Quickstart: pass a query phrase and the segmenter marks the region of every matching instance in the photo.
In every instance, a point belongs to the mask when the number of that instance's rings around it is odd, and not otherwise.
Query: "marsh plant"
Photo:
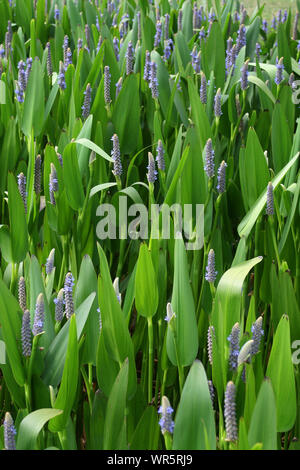
[[[299,150],[300,146],[299,101],[300,62],[299,0],[294,3],[298,11],[282,10],[270,21],[261,2],[251,13],[239,1],[147,0],[82,1],[0,0],[0,407],[1,419],[0,448],[5,449],[170,450],[299,449],[300,429],[300,313]]]

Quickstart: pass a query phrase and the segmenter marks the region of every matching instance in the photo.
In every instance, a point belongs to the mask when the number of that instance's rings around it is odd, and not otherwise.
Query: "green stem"
[[[149,350],[148,371],[148,402],[149,404],[152,400],[153,379],[153,328],[152,317],[148,317],[148,344]]]

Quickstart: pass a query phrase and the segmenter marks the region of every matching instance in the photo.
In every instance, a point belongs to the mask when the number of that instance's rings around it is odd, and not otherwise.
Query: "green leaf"
[[[10,225],[10,232],[11,248],[13,260],[16,263],[23,261],[25,257],[28,250],[28,235],[26,219],[24,206],[23,201],[21,196],[15,179],[13,174],[9,173],[8,178],[8,202]]]
[[[0,280],[0,320],[2,335],[5,343],[7,356],[11,365],[13,375],[18,385],[23,386],[25,381],[25,376],[21,358],[20,350],[21,328],[22,323],[21,318],[20,308],[18,303],[14,296],[10,292],[2,280]]]
[[[290,154],[292,146],[292,141],[291,137],[290,130],[284,111],[280,103],[276,103],[272,119],[272,151],[273,157],[274,169],[276,173],[280,171],[289,161]]]
[[[216,450],[216,435],[214,415],[205,370],[201,362],[196,359],[192,366],[186,380],[178,407],[176,415],[173,440],[173,450]]]
[[[76,139],[74,143],[82,145],[89,149],[93,151],[97,154],[101,156],[105,159],[111,162],[113,162],[113,158],[109,156],[106,152],[97,145],[88,139],[84,138],[79,138],[81,139]]]
[[[83,206],[84,200],[84,194],[81,176],[79,169],[76,147],[75,143],[71,143],[66,146],[63,155],[63,177],[66,190],[67,197],[70,205],[73,209],[77,211]]]
[[[39,60],[33,60],[33,63],[25,93],[24,108],[22,122],[22,131],[27,137],[31,137],[32,128],[34,132],[34,136],[38,136],[42,130],[44,122],[45,109],[44,86],[43,73],[42,66]]]
[[[44,359],[44,372],[42,376],[42,379],[46,385],[52,385],[54,388],[58,386],[61,380],[66,356],[67,347],[70,322],[66,322],[51,344]],[[75,313],[77,326],[77,339],[79,339],[81,335],[87,319],[96,294],[92,293],[78,308]]]
[[[158,293],[157,282],[150,251],[148,249],[147,245],[143,243],[140,247],[139,255],[137,263],[137,269],[135,279],[135,300],[136,308],[139,314],[145,317],[150,318],[154,316],[157,310],[158,304]]]
[[[257,443],[262,443],[263,450],[277,450],[277,440],[276,417],[276,406],[274,393],[271,384],[269,380],[265,380],[261,386],[253,412],[248,435],[249,444],[251,448]]]
[[[147,406],[144,412],[139,421],[132,437],[129,447],[132,450],[150,450],[157,449],[159,437],[160,429],[158,423],[158,417],[157,410],[152,406]],[[148,431],[151,430],[151,432]]]
[[[132,153],[136,150],[139,139],[140,129],[140,112],[139,87],[138,77],[134,74],[130,74],[125,80],[122,86],[122,88],[115,103],[112,118],[116,133],[119,139],[121,152],[124,154],[128,154]]]
[[[63,413],[63,411],[49,408],[50,409],[44,408],[35,411],[27,415],[22,421],[19,426],[17,442],[16,446],[17,450],[35,450],[37,438],[44,425],[51,419]]]
[[[118,444],[124,425],[126,418],[126,400],[128,381],[128,370],[129,368],[128,359],[126,358],[120,369],[119,373],[112,388],[108,401],[104,429],[104,435],[103,450],[114,450],[119,449]]]
[[[240,237],[248,237],[258,217],[266,204],[267,196],[267,187],[240,223],[238,227],[238,233]],[[298,152],[286,165],[272,180],[272,183],[274,190],[287,173],[297,160],[299,156]]]
[[[62,414],[52,419],[49,424],[49,430],[53,432],[62,431],[66,425],[75,399],[77,388],[79,365],[77,334],[75,313],[70,317],[70,321],[68,345],[62,379],[58,394],[54,404],[55,409],[63,410]]]
[[[283,315],[277,328],[274,338],[270,356],[266,373],[266,376],[270,378],[273,388],[276,400],[277,418],[277,432],[284,432],[289,430],[293,427],[296,418],[297,408],[295,380],[291,353],[289,318],[285,315]]]
[[[182,366],[188,366],[195,360],[198,349],[198,344],[197,325],[196,321],[194,300],[189,277],[187,258],[185,247],[183,240],[179,238],[175,240],[175,260],[172,300],[171,302],[173,310],[175,313],[176,344],[179,364]],[[172,329],[168,326],[167,341],[167,350],[168,356],[173,364],[177,366],[176,352],[174,342],[174,335]]]
[[[129,372],[128,393],[129,397],[134,395],[136,388],[136,369],[134,357],[133,344],[127,327],[126,322],[116,295],[112,282],[106,258],[103,250],[98,244],[98,249],[100,261],[99,296],[99,300],[102,322],[102,326],[106,350],[113,360],[117,362],[120,366],[127,357],[129,361]]]

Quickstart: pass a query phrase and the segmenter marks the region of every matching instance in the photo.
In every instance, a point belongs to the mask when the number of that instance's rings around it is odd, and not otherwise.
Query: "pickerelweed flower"
[[[165,171],[165,167],[164,150],[163,145],[161,140],[160,139],[158,140],[157,151],[156,160],[158,169],[161,171]]]
[[[88,117],[90,113],[91,99],[91,87],[89,83],[88,83],[84,92],[84,102],[82,106],[82,117],[84,120]]]
[[[218,169],[218,173],[217,180],[218,178],[217,190],[219,194],[221,194],[225,192],[226,188],[226,171],[227,163],[223,160],[220,165]]]
[[[100,27],[99,18],[97,14],[96,17],[96,24],[95,22],[97,30],[99,33],[100,31]]]
[[[161,416],[160,420],[159,421],[159,426],[160,424],[162,434],[165,434],[166,432],[173,433],[174,429],[174,422],[172,419],[173,408],[170,406],[170,402],[166,396],[163,396],[161,402],[161,406],[159,407],[158,412]]]
[[[293,28],[293,33],[292,38],[293,40],[297,40],[298,29],[298,25],[300,13],[298,11],[295,16]]]
[[[284,23],[286,22],[288,17],[288,13],[286,9],[285,9],[282,17],[282,21],[280,22]]]
[[[60,322],[63,320],[64,314],[64,289],[60,289],[59,294],[58,292],[57,298],[54,299],[55,307],[55,320],[56,322]]]
[[[178,12],[177,23],[177,30],[180,31],[182,30],[182,24],[183,10],[181,9],[180,8]]]
[[[18,298],[19,304],[23,312],[27,309],[26,294],[26,288],[25,281],[24,277],[20,277],[18,284]]]
[[[140,43],[142,39],[141,20],[141,15],[140,11],[138,11],[136,16],[137,18],[137,23],[138,29],[137,38]]]
[[[46,261],[46,268],[45,266],[46,274],[49,275],[50,275],[54,268],[54,262],[55,252],[55,248],[53,248],[50,252],[48,257]]]
[[[157,69],[157,65],[155,62],[151,62],[150,69],[150,81],[149,86],[151,90],[153,99],[158,99],[159,93],[158,88]]]
[[[42,293],[41,292],[38,296],[36,303],[35,311],[34,320],[32,331],[33,335],[35,336],[42,333],[44,330],[44,297]]]
[[[253,340],[249,340],[244,344],[240,350],[238,357],[238,367],[242,364],[246,362],[249,362],[250,357],[251,359],[251,354],[253,346],[254,341]]]
[[[192,21],[193,25],[193,34],[195,34],[198,27],[198,12],[197,3],[195,2],[193,6],[193,17]]]
[[[72,64],[72,52],[70,48],[68,47],[66,55],[66,59],[65,68],[66,68],[70,65]]]
[[[90,28],[88,24],[86,24],[85,27],[85,37],[88,51],[90,51]]]
[[[283,74],[284,68],[284,64],[283,62],[284,60],[282,56],[278,61],[278,56],[276,59],[276,73],[275,80],[274,80],[277,85],[280,85],[284,79]]]
[[[82,38],[78,38],[77,45],[77,53],[78,55],[81,50],[82,50],[83,46],[83,42]],[[100,48],[100,45],[98,50],[98,47],[97,45],[97,54]],[[99,40],[100,42],[101,35],[99,38]],[[99,46],[99,42],[98,43]]]
[[[150,83],[151,73],[151,55],[149,51],[147,49],[145,57],[144,74],[143,76],[144,80]]]
[[[39,195],[41,191],[41,164],[42,166],[41,156],[39,155],[38,154],[35,160],[34,173],[34,190],[36,195]]]
[[[262,23],[262,29],[265,34],[268,34],[268,22],[265,20],[263,20]]]
[[[60,11],[58,7],[56,6],[58,5],[55,5],[54,16],[55,21],[57,21],[58,22],[60,18]]]
[[[173,43],[172,39],[167,39],[169,40],[165,41],[164,52],[163,58],[165,62],[168,61],[171,56],[172,52]]]
[[[109,66],[105,66],[104,69],[104,99],[106,104],[110,104],[111,100],[110,93],[110,87],[111,77],[110,70]]]
[[[55,197],[54,193],[58,191],[58,182],[56,169],[53,163],[51,163],[50,168],[51,169],[49,177],[49,187],[50,201],[52,205],[56,205]]]
[[[233,41],[231,37],[230,36],[227,40],[226,55],[225,63],[226,73],[229,73],[232,65],[232,57],[231,53],[232,49]]]
[[[25,92],[26,86],[26,79],[25,68],[25,64],[23,60],[20,60],[18,63],[18,82],[22,92]]]
[[[53,73],[53,69],[51,55],[51,49],[50,42],[47,42],[46,46],[47,50],[47,73],[49,77],[51,77]]]
[[[207,351],[209,363],[212,365],[213,363],[213,342],[212,337],[215,336],[214,326],[209,326],[207,333]]]
[[[18,183],[18,188],[23,201],[25,211],[25,215],[27,212],[27,200],[26,183],[26,179],[25,175],[21,172],[17,177]]]
[[[214,283],[216,279],[217,275],[217,271],[215,269],[215,254],[213,249],[210,249],[209,254],[208,252],[208,257],[206,269],[205,279],[210,283]]]
[[[200,73],[200,67],[201,51],[197,52],[196,46],[195,45],[191,54],[190,54],[192,58],[192,66],[195,72],[196,73]]]
[[[260,62],[261,46],[259,43],[256,43],[256,46],[255,51],[256,57],[258,61],[259,62]]]
[[[28,59],[27,57],[26,64],[26,69],[25,73],[26,83],[26,88],[27,86],[30,74],[32,67],[32,59],[30,56]]]
[[[280,9],[277,14],[277,19],[278,23],[281,23],[282,19],[282,10]]]
[[[168,40],[169,38],[169,30],[170,20],[170,16],[167,12],[164,17],[164,40]]]
[[[162,25],[160,21],[157,21],[156,24],[156,31],[154,39],[154,47],[158,47],[161,41],[162,31]]]
[[[132,41],[129,41],[126,53],[126,75],[131,75],[129,74],[133,73],[134,59],[134,53]]]
[[[271,23],[271,28],[276,29],[277,27],[277,21],[275,16],[273,16]]]
[[[29,310],[26,309],[23,314],[22,320],[21,337],[22,349],[22,353],[24,357],[29,357],[31,354],[31,339],[30,318],[30,314]]]
[[[236,323],[232,328],[230,336],[227,338],[230,344],[229,358],[229,362],[231,370],[236,370],[237,368],[237,361],[239,353],[239,346],[240,328],[239,323]]]
[[[245,22],[247,15],[247,11],[244,7],[242,10],[241,17],[241,24],[245,24]]]
[[[65,70],[64,65],[62,61],[60,61],[59,69],[58,80],[58,84],[60,88],[60,89],[64,90],[66,89],[65,74]]]
[[[166,315],[164,319],[166,321],[167,321],[169,324],[171,320],[176,317],[176,315],[174,311],[173,310],[171,303],[168,303],[166,309]]]
[[[205,150],[205,164],[204,169],[208,178],[213,178],[214,176],[214,169],[215,165],[214,161],[215,157],[214,151],[212,145],[212,140],[208,139]]]
[[[123,171],[122,166],[120,155],[120,150],[119,139],[117,135],[118,134],[114,134],[111,139],[113,143],[113,147],[111,153],[111,155],[114,161],[114,165],[113,174],[117,177],[121,177]]]
[[[122,78],[121,76],[116,84],[116,98],[117,98],[122,88]]]
[[[201,41],[204,40],[204,42],[206,38],[206,34],[204,26],[200,29],[199,34],[199,38],[200,44],[201,46]]]
[[[157,177],[157,171],[155,167],[155,163],[154,158],[151,152],[148,152],[148,165],[147,167],[148,171],[147,176],[148,182],[153,184],[156,181]]]
[[[0,44],[0,58],[4,58],[5,54],[5,49],[3,45],[4,44]]]
[[[201,76],[200,93],[200,99],[203,105],[207,103],[207,83],[205,74],[201,71]]]
[[[116,295],[118,301],[121,306],[122,298],[119,288],[119,277],[116,277],[113,283],[113,285]]]
[[[259,351],[262,337],[264,334],[264,332],[262,328],[262,324],[263,320],[262,316],[259,316],[258,318],[253,324],[251,328],[252,334],[253,343],[251,353],[251,355],[256,355]]]
[[[67,67],[67,61],[68,57],[67,56],[67,52],[69,45],[69,39],[67,35],[64,36],[63,45],[63,53],[64,65],[66,69]]]
[[[13,420],[10,413],[6,411],[5,415],[4,424],[4,446],[6,450],[16,450],[16,443],[15,441],[16,431]]]
[[[212,404],[212,407],[214,407],[215,393],[215,392],[212,380],[209,380],[207,381],[210,395]]]
[[[225,402],[224,411],[225,423],[226,437],[226,441],[235,442],[238,438],[237,426],[236,413],[236,404],[235,400],[236,394],[236,389],[234,383],[231,381],[227,383],[225,394]]]
[[[115,54],[117,61],[119,61],[119,39],[116,37],[114,37],[113,40],[113,46]]]
[[[243,46],[246,46],[246,28],[244,24],[241,24],[240,28],[239,26],[237,41],[236,45],[237,47],[237,56]]]
[[[269,182],[267,189],[267,199],[266,210],[266,214],[269,216],[273,216],[274,214],[274,194],[273,196],[274,189],[272,183],[273,182]]]
[[[16,87],[15,92],[17,100],[19,103],[23,103],[24,101],[24,93],[21,86],[20,85],[18,81],[16,84]]]
[[[214,111],[215,115],[217,118],[221,117],[222,113],[221,108],[221,90],[220,87],[217,91],[217,92],[214,99]]]
[[[9,39],[9,34],[7,31],[5,34],[5,57],[7,60],[11,51],[12,51],[10,37]]]
[[[102,318],[100,308],[97,308],[97,312],[99,313],[99,330],[101,334],[102,326]]]
[[[243,91],[247,89],[249,84],[248,81],[249,72],[248,70],[249,58],[244,64],[242,68],[241,69],[241,76],[240,80],[241,84],[241,88]]]
[[[65,278],[64,286],[64,290],[65,310],[66,318],[69,319],[74,313],[73,291],[74,282],[74,278],[71,272],[68,272]]]
[[[61,166],[62,168],[63,166],[63,160],[62,155],[58,152],[58,148],[56,145],[55,150],[56,154],[59,162]]]

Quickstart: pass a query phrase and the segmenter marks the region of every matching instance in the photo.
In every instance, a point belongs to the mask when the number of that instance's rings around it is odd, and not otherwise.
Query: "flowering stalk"
[[[161,402],[161,406],[159,407],[158,412],[161,416],[160,421],[159,419],[159,424],[161,428],[161,431],[164,437],[166,448],[167,450],[171,450],[172,441],[171,434],[173,433],[174,429],[174,422],[172,419],[173,408],[170,406],[170,402],[166,396],[163,396]]]

